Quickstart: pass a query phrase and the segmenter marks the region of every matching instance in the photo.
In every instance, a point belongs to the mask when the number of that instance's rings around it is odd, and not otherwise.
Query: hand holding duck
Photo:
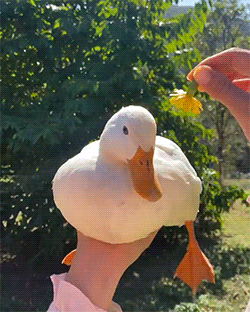
[[[212,267],[200,249],[193,232],[193,222],[198,211],[201,188],[201,182],[193,168],[179,147],[173,142],[167,139],[156,135],[156,124],[152,115],[144,108],[137,106],[124,107],[112,117],[106,125],[100,139],[88,145],[77,155],[61,166],[55,176],[53,183],[53,190],[55,203],[67,220],[79,231],[85,235],[97,240],[111,244],[119,244],[130,243],[145,238],[163,226],[182,225],[186,223],[190,238],[188,252],[175,274],[192,287],[194,294],[203,278],[215,282]],[[64,260],[69,263],[73,257],[74,253]],[[196,266],[194,271],[192,265]]]

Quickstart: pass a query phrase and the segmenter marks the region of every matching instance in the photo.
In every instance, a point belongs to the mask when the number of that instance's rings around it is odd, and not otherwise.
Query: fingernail
[[[206,66],[199,66],[196,70],[195,68],[194,75],[193,73],[194,78],[198,84],[202,86],[203,85],[207,85],[212,78],[212,75],[210,71],[210,68]]]

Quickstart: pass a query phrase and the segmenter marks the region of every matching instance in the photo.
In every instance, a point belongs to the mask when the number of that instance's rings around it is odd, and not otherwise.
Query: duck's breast
[[[78,154],[61,166],[55,176],[53,183],[53,190],[55,203],[69,223],[86,235],[110,243],[122,243],[131,242],[145,237],[162,226],[181,225],[188,220],[194,220],[198,211],[201,183],[194,170],[177,145],[167,139],[157,137],[154,161],[155,170],[163,190],[163,197],[156,202],[150,202],[136,193],[134,189],[129,169],[127,164],[115,164],[103,162],[99,154],[99,141],[91,143]]]
[[[131,242],[146,236],[150,233],[160,228],[162,220],[155,215],[154,205],[138,195],[134,189],[131,176],[128,165],[124,163],[115,164],[102,161],[99,154],[99,142],[94,142],[87,146],[77,155],[69,160],[59,168],[53,181],[53,188],[54,200],[57,206],[61,211],[66,220],[85,235],[110,243],[120,243]]]

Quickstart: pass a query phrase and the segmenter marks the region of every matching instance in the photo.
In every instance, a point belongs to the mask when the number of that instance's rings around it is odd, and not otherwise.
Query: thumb
[[[205,92],[208,93],[211,97],[227,106],[229,108],[236,105],[236,103],[245,102],[248,95],[242,89],[238,87],[226,76],[222,73],[217,71],[210,67],[206,65],[201,65],[196,68],[193,73],[194,78],[198,84],[200,89]]]
[[[207,93],[213,98],[224,104],[229,109],[233,116],[237,119],[243,130],[247,138],[250,139],[250,125],[249,121],[250,115],[250,93],[246,92],[233,83],[229,78],[222,73],[217,71],[210,67],[206,65],[201,65],[196,68],[193,73],[193,77],[196,81],[201,89]]]

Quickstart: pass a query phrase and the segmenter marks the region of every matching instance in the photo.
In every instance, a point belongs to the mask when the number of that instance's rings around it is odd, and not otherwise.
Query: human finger
[[[206,65],[199,66],[194,72],[193,76],[195,80],[198,84],[201,89],[207,93],[213,98],[224,104],[230,111],[238,121],[242,128],[247,138],[250,138],[250,125],[249,121],[250,115],[250,93],[246,92],[242,89],[237,86],[237,81],[235,85],[227,76],[222,73]]]
[[[250,51],[245,49],[232,48],[207,58],[201,62],[192,70],[190,72],[187,76],[187,80],[193,80],[193,75],[195,70],[201,65],[207,65],[223,73],[231,80],[237,79],[239,78],[250,77]]]
[[[198,84],[201,89],[209,94],[213,98],[219,101],[224,104],[228,104],[237,102],[244,99],[247,99],[246,94],[243,90],[239,88],[230,81],[226,76],[210,67],[206,65],[198,67],[194,72],[194,78]]]
[[[246,92],[250,92],[250,79],[248,78],[244,78],[246,79],[236,79],[232,81],[233,84],[239,88],[240,88]],[[199,91],[201,92],[205,92],[205,90],[200,86],[198,86]]]

